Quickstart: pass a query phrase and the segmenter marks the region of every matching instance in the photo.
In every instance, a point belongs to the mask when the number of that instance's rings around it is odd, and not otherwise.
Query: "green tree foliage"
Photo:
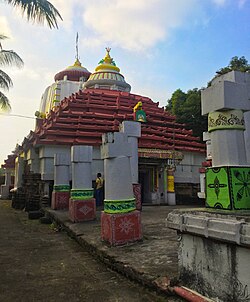
[[[243,72],[250,72],[250,66],[248,63],[247,59],[243,56],[242,57],[234,56],[230,61],[228,65],[228,66],[222,68],[217,71],[215,77],[210,81],[208,82],[208,86],[211,86],[212,80],[215,78],[219,76],[227,73],[231,71],[235,70]]]
[[[207,130],[207,117],[201,116],[201,90],[195,88],[184,93],[181,89],[177,89],[172,95],[171,99],[169,99],[167,104],[166,109],[176,116],[176,121],[180,123],[184,123],[188,129],[192,129],[195,136],[200,136],[202,139],[202,133]],[[229,61],[229,65],[220,69],[215,73],[217,74],[213,79],[219,76],[231,71],[236,70],[243,72],[250,72],[250,66],[247,60],[244,56],[240,57],[235,56]],[[208,84],[210,87],[212,80]]]
[[[196,88],[190,90],[185,94],[181,89],[177,89],[172,95],[171,99],[168,102],[166,109],[176,116],[176,120],[178,123],[182,123],[186,124],[186,128],[192,130],[194,135],[202,138],[202,133],[207,130],[207,118],[202,116],[201,115],[201,91]]]

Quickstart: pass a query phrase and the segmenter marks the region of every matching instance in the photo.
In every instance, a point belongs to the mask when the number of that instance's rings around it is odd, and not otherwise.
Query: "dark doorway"
[[[141,185],[141,189],[142,203],[151,203],[150,196],[150,171],[148,169],[144,169],[140,171],[139,172],[139,182]]]

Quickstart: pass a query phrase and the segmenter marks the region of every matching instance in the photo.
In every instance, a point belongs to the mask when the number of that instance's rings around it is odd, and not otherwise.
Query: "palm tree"
[[[42,24],[46,23],[51,28],[58,28],[57,18],[63,19],[58,11],[49,1],[43,0],[2,0],[14,7],[20,8],[22,14],[26,16],[28,20]],[[3,50],[1,44],[1,40],[8,38],[4,35],[0,34],[0,66],[7,66],[14,65],[18,67],[22,67],[23,63],[22,59],[18,55],[18,54],[11,50]],[[5,72],[0,69],[0,88],[6,90],[13,86],[12,80]],[[7,97],[0,91],[0,109],[7,110],[11,108],[10,103]]]
[[[18,67],[22,67],[23,63],[22,59],[18,56],[18,54],[11,50],[5,50],[2,48],[1,41],[0,44],[0,68],[3,66],[12,66],[14,65]],[[4,71],[0,69],[0,84],[0,88],[4,90],[9,90],[9,88],[13,86],[12,80],[11,79]],[[0,109],[5,110],[7,110],[11,108],[8,98],[0,91]],[[0,41],[3,40],[7,38],[6,36],[0,34]]]
[[[57,19],[58,18],[62,20],[62,18],[59,12],[49,1],[43,0],[3,0],[14,7],[19,8],[24,16],[25,14],[29,22],[30,21],[31,21],[42,24],[47,23],[47,25],[51,28],[58,28]]]

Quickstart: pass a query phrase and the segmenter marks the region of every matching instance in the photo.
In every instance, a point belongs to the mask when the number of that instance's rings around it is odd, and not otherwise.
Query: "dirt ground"
[[[72,302],[79,301],[92,301],[96,302],[101,301],[122,301],[126,302],[141,301],[145,302],[150,301],[181,301],[176,298],[166,298],[144,288],[128,280],[117,273],[110,270],[103,264],[97,261],[73,240],[68,237],[65,233],[59,230],[53,225],[46,225],[42,224],[37,220],[29,220],[25,212],[12,209],[10,201],[0,201],[0,301],[6,302],[55,301],[68,301]]]

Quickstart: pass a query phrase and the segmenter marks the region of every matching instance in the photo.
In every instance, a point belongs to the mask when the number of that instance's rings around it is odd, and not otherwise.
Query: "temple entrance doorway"
[[[139,172],[139,182],[141,185],[141,192],[142,204],[144,204],[151,203],[150,192],[149,187],[150,189],[150,173],[149,169],[144,169],[140,171]]]
[[[157,203],[156,199],[158,199],[156,197],[158,193],[158,179],[157,174],[158,176],[158,165],[156,164],[139,164],[139,183],[141,184],[142,204],[148,204]]]

